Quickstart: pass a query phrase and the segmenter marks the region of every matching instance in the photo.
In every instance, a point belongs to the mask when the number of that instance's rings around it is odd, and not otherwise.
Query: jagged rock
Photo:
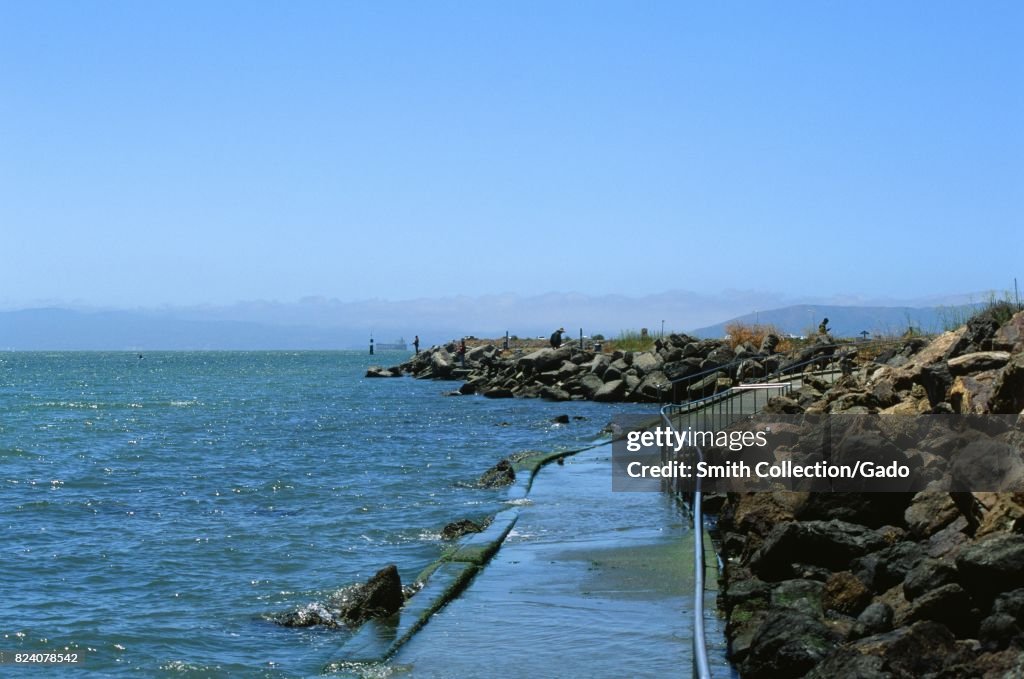
[[[747,533],[764,536],[771,532],[777,524],[793,521],[797,513],[808,498],[808,493],[782,492],[780,493],[752,493],[731,497],[719,519],[719,524],[724,527],[729,527]]]
[[[978,638],[983,648],[987,650],[1001,650],[1007,648],[1014,639],[1022,635],[1021,627],[1015,617],[1004,613],[997,613],[984,618],[979,627]]]
[[[927,558],[922,560],[915,566],[908,571],[903,581],[903,592],[906,599],[912,601],[932,590],[938,589],[946,585],[956,583],[958,574],[956,568],[952,563],[937,559]]]
[[[824,586],[822,582],[804,578],[780,581],[771,592],[770,599],[771,607],[775,609],[787,608],[799,611],[820,619],[823,612],[823,596]]]
[[[921,492],[915,495],[911,504],[904,513],[904,519],[912,535],[921,538],[929,537],[954,521],[961,514],[948,493]]]
[[[593,400],[599,402],[616,401],[620,400],[626,394],[626,381],[619,379],[604,383],[598,391],[593,395]]]
[[[581,372],[582,368],[578,365],[571,361],[563,361],[562,365],[556,372],[556,376],[560,382],[568,381]]]
[[[511,463],[508,459],[503,459],[497,463],[483,474],[478,481],[478,485],[485,488],[496,488],[509,485],[515,482],[516,476],[515,471]]]
[[[996,379],[991,400],[991,413],[1016,414],[1024,411],[1024,353],[1017,353],[1007,364]]]
[[[719,379],[728,379],[728,374],[723,372],[715,372],[690,385],[687,389],[687,393],[690,400],[695,400],[716,393],[719,386]]]
[[[886,541],[878,533],[865,527],[836,520],[828,521],[789,522],[776,527],[767,537],[750,562],[751,570],[764,580],[780,580],[790,576],[792,562],[798,559],[805,562],[835,570],[842,570],[855,558],[884,547]]]
[[[1019,353],[1024,352],[1024,311],[1019,311],[1008,321],[1001,326],[992,338],[992,348],[995,350],[1007,351],[1013,353]]]
[[[955,376],[990,370],[998,369],[1004,366],[1010,358],[1010,353],[1002,351],[987,351],[966,354],[950,359],[947,363],[951,374]]]
[[[860,579],[877,592],[882,592],[904,581],[907,573],[918,564],[925,556],[924,550],[919,544],[912,542],[899,542],[856,559],[851,565],[851,570]]]
[[[527,370],[533,372],[541,372],[556,369],[562,365],[563,361],[570,360],[572,353],[571,347],[564,346],[558,349],[546,348],[537,350],[518,359],[516,363],[516,367],[521,370]]]
[[[720,594],[718,604],[725,611],[731,611],[733,607],[741,603],[754,603],[759,608],[766,607],[771,598],[772,587],[759,579],[753,577],[749,579],[736,581]]]
[[[956,565],[960,575],[960,581],[970,592],[989,598],[994,598],[998,593],[1024,587],[1024,535],[1005,533],[989,535],[963,549],[956,558]]]
[[[497,354],[497,348],[491,344],[478,346],[468,350],[466,356],[467,363],[475,365],[491,361]]]
[[[700,369],[700,359],[689,358],[666,363],[663,367],[663,371],[670,379],[675,380],[681,379],[688,376],[697,374]]]
[[[813,616],[793,610],[781,609],[769,612],[753,637],[741,669],[742,676],[751,679],[776,679],[786,677],[798,677],[810,670],[830,652],[834,643],[828,628]]]
[[[462,519],[447,524],[442,530],[441,535],[442,539],[447,540],[452,540],[467,534],[482,532],[483,527],[479,524],[469,519]]]
[[[1024,588],[1021,588],[1002,593],[996,597],[992,607],[992,612],[998,614],[1006,614],[1010,615],[1020,622],[1024,624]]]
[[[562,414],[555,417],[550,420],[552,423],[559,424],[568,424],[570,421],[569,415],[565,414]]]
[[[603,376],[605,371],[612,361],[608,355],[600,354],[595,356],[589,364],[587,364],[587,369],[592,373],[599,377]]]
[[[379,571],[364,584],[352,599],[348,606],[342,609],[341,617],[348,625],[356,625],[372,617],[384,618],[394,614],[400,609],[404,602],[404,597],[401,582],[397,568],[394,564],[390,564]]]
[[[931,620],[943,624],[956,634],[969,635],[977,623],[972,614],[972,602],[966,591],[958,584],[951,583],[934,590],[927,591],[914,600],[910,608],[902,618],[896,618],[896,624],[902,626],[919,620]]]
[[[656,370],[647,375],[633,391],[634,398],[637,400],[658,403],[662,401],[666,394],[670,392],[670,383],[666,375],[660,371]]]
[[[638,353],[633,356],[632,367],[637,370],[639,375],[643,376],[654,371],[660,370],[664,362],[661,357],[649,352]]]
[[[430,359],[430,369],[434,377],[443,379],[447,379],[451,374],[454,367],[454,363],[451,355],[444,349],[439,349],[432,353]]]
[[[830,492],[811,494],[800,509],[797,518],[801,520],[826,520],[837,519],[874,528],[900,523],[913,496],[912,494],[891,492],[883,493],[860,493]]]
[[[911,626],[867,637],[835,649],[823,662],[806,675],[807,679],[834,679],[838,677],[869,677],[908,679],[925,676],[940,671],[958,657],[958,649],[955,638],[945,626],[931,621],[922,621]]]
[[[831,576],[825,584],[822,600],[822,605],[825,610],[833,610],[845,615],[856,616],[871,602],[872,596],[871,590],[849,571],[842,571]]]
[[[963,334],[959,341],[951,350],[947,358],[958,356],[966,353],[991,350],[996,337],[1001,325],[997,317],[1011,306],[1007,303],[998,303],[994,306],[986,309],[969,319],[963,329]]]
[[[892,628],[894,616],[892,607],[882,602],[875,602],[868,605],[857,618],[857,622],[862,625],[866,635],[878,634],[890,631]]]
[[[973,375],[963,375],[956,377],[949,391],[949,402],[955,412],[961,414],[984,414],[990,412],[990,404],[994,391],[997,374],[994,370]]]
[[[579,378],[573,385],[567,385],[568,389],[572,394],[578,393],[591,400],[597,392],[604,384],[600,378],[595,374],[591,373],[587,373]]]
[[[998,440],[982,439],[972,441],[960,450],[953,461],[952,476],[962,487],[983,490],[998,490],[1017,485],[1024,476],[1024,464],[1018,451],[1011,445]]]

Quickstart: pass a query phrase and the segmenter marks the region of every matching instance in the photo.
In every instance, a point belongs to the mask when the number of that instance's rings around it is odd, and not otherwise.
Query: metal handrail
[[[704,523],[702,511],[702,485],[700,476],[695,476],[691,507],[692,525],[694,536],[694,564],[693,621],[694,625],[693,644],[693,673],[699,679],[710,679],[711,675],[704,624],[705,555],[704,544]],[[661,408],[661,418],[669,429],[676,429],[671,418],[681,414],[690,415],[695,414],[717,404],[726,402],[750,390],[755,390],[755,412],[757,408],[756,392],[761,390],[776,389],[787,391],[793,387],[791,383],[762,383],[737,386],[716,394],[683,404],[670,404]],[[704,461],[704,454],[701,446],[694,444],[693,448],[697,463]]]

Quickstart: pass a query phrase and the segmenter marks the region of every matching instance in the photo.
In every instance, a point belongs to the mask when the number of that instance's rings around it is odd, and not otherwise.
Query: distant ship
[[[408,347],[403,337],[392,343],[378,343],[376,346],[377,350],[382,351],[407,351]]]

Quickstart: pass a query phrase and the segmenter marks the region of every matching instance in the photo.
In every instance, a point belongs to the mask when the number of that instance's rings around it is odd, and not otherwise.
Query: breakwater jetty
[[[952,439],[952,462],[938,457],[918,460],[921,470],[935,478],[926,491],[858,493],[746,492],[714,497],[724,563],[719,606],[726,616],[730,656],[743,677],[1004,677],[1024,675],[1024,487],[1011,492],[972,492],[949,487],[947,465],[971,451]],[[1000,438],[1015,452],[1001,464],[1022,465],[1024,398],[1024,312],[995,308],[972,319],[964,326],[927,342],[917,341],[880,358],[883,363],[864,373],[845,376],[833,383],[806,378],[791,395],[774,399],[767,409],[780,413],[902,415],[915,418],[936,415],[1016,415],[1015,424],[1001,431]],[[977,451],[972,463],[982,468],[997,465],[997,459]],[[913,458],[914,441],[901,441],[898,447]]]
[[[587,400],[614,402],[660,403],[699,398],[728,388],[738,381],[758,377],[804,363],[814,355],[831,356],[837,348],[825,337],[795,352],[778,353],[779,337],[770,334],[757,346],[744,342],[733,348],[726,340],[700,340],[684,334],[672,334],[655,342],[650,351],[616,351],[604,353],[582,348],[574,341],[557,348],[543,348],[528,352],[503,350],[494,344],[477,345],[466,352],[464,364],[458,359],[456,343],[432,347],[403,363],[389,368],[374,366],[367,371],[366,377],[393,377],[408,375],[421,379],[463,381],[456,394],[479,394],[491,398],[541,398],[554,401]]]

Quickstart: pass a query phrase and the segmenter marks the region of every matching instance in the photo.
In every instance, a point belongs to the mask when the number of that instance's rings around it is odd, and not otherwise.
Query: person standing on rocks
[[[820,324],[819,323],[818,331],[820,335],[826,335],[830,332],[830,328],[827,327],[829,320],[826,316]]]
[[[459,346],[457,350],[457,355],[459,359],[461,367],[465,368],[465,358],[467,349],[465,339],[464,337],[460,342]]]
[[[414,344],[415,355],[419,354],[420,341],[418,336],[417,334],[414,338],[413,346]]]
[[[564,328],[560,328],[553,332],[550,338],[550,343],[551,347],[556,349],[560,347],[562,342],[561,338],[561,334],[565,332]]]

